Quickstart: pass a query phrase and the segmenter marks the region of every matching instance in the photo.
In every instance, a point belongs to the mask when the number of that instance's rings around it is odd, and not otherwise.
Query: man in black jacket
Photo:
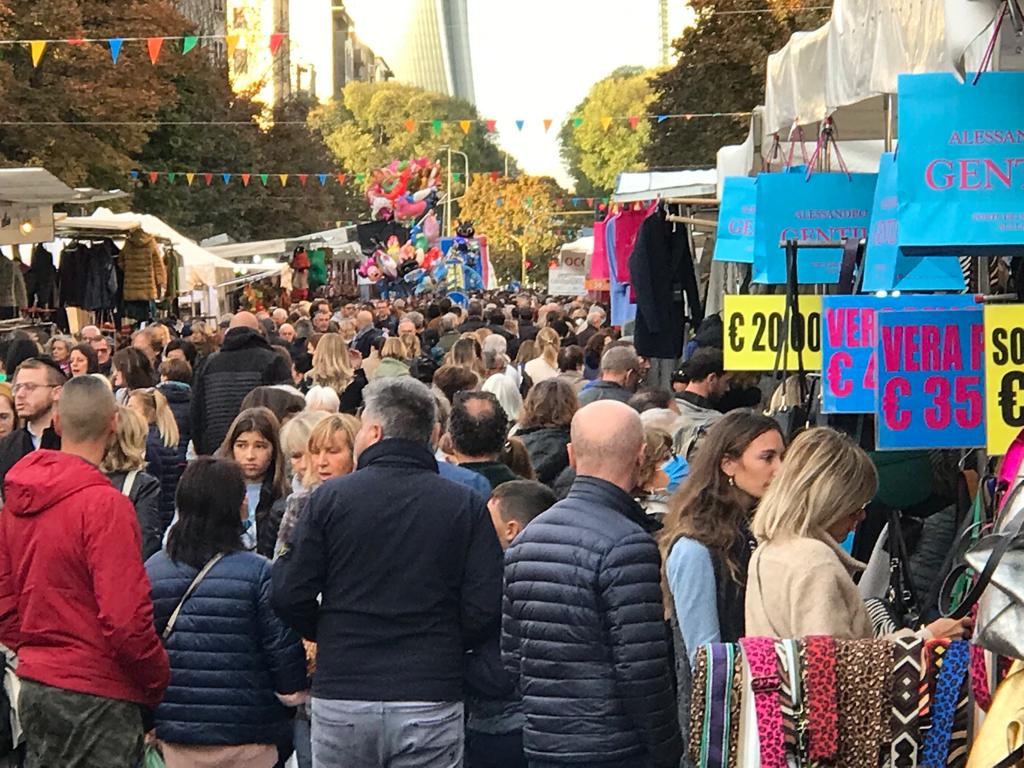
[[[312,693],[312,738],[314,763],[322,768],[379,768],[401,755],[403,765],[456,768],[463,763],[463,649],[481,646],[499,630],[502,570],[500,546],[483,498],[469,489],[440,477],[431,446],[439,432],[434,395],[427,386],[409,377],[378,379],[364,390],[365,409],[355,443],[358,472],[329,481],[316,491],[295,532],[292,547],[274,566],[273,602],[276,613],[303,636],[318,643],[318,665]]]
[[[196,452],[201,455],[209,455],[215,452],[227,434],[231,424],[240,411],[242,402],[247,394],[259,386],[293,383],[290,366],[284,358],[274,351],[260,332],[259,321],[250,312],[240,312],[232,318],[220,351],[209,357],[196,374],[193,384],[192,409],[192,427]]]
[[[37,449],[59,450],[61,446],[60,438],[51,425],[62,387],[67,382],[58,365],[49,359],[30,358],[19,365],[13,378],[14,384],[12,388],[17,416],[24,426],[12,432],[0,440],[0,495],[7,472],[22,458]]]
[[[658,548],[650,532],[654,525],[631,495],[644,455],[644,433],[638,413],[625,404],[604,400],[580,409],[573,420],[569,453],[577,476],[568,497],[531,522],[506,552],[502,645],[503,663],[523,692],[526,717],[524,748],[532,768],[580,765],[596,768],[675,768],[682,751],[663,609]]]
[[[449,425],[449,432],[455,461],[466,469],[479,473],[487,479],[493,489],[506,482],[522,479],[499,459],[506,442],[510,426],[507,415],[494,394],[480,391],[467,391],[458,393],[453,404]]]

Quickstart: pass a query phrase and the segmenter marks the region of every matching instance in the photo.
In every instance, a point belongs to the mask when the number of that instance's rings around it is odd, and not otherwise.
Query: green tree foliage
[[[639,170],[643,164],[644,154],[650,138],[650,121],[643,118],[653,97],[650,85],[650,73],[639,67],[623,67],[596,83],[561,128],[559,135],[561,156],[576,184],[576,194],[586,196],[605,196],[613,191],[618,173]],[[601,118],[640,116],[635,131],[628,121],[617,119],[606,131]],[[575,121],[581,118],[582,122],[577,126]]]
[[[125,124],[149,120],[176,97],[172,81],[182,60],[174,42],[168,42],[158,65],[152,66],[144,41],[126,41],[117,65],[113,66],[107,44],[91,43],[80,45],[52,44],[47,47],[39,66],[34,68],[28,48],[6,47],[0,67],[0,88],[4,96],[4,121],[79,122],[83,125],[0,125],[0,158],[5,165],[43,165],[71,185],[121,186],[133,163],[132,156],[144,146],[152,126],[141,124],[97,126],[84,123],[117,121]],[[0,22],[4,37],[18,39],[103,38],[133,31],[133,35],[178,36],[184,34],[188,24],[166,0],[4,0]]]
[[[326,144],[342,167],[354,173],[365,173],[394,161],[420,157],[440,158],[443,146],[467,153],[471,174],[504,169],[504,157],[473,106],[463,101],[397,82],[357,83],[346,85],[341,100],[328,104],[313,112],[311,124],[323,134]],[[435,118],[444,121],[440,134],[435,132],[431,123]],[[454,121],[473,120],[467,133]],[[407,129],[406,120],[418,121],[413,131]],[[453,160],[453,169],[458,173],[462,162]],[[461,194],[464,186],[456,185],[455,194]]]
[[[673,114],[747,111],[763,102],[767,56],[783,46],[794,31],[816,28],[828,18],[828,11],[799,10],[801,3],[790,0],[690,0],[697,21],[673,43],[679,56],[677,64],[651,81],[656,95],[651,110],[657,114]],[[702,118],[691,120],[672,119],[653,125],[646,157],[649,167],[666,168],[690,165],[714,165],[717,150],[722,146],[743,141],[749,129],[749,118]],[[722,14],[718,11],[765,10],[766,4],[771,12]],[[822,6],[815,0],[803,0],[805,6]]]
[[[477,233],[488,237],[491,261],[501,284],[520,279],[523,260],[531,262],[527,277],[530,282],[546,280],[548,261],[558,248],[570,238],[558,214],[557,200],[566,194],[550,177],[521,175],[514,178],[499,178],[496,182],[485,176],[475,178],[469,186],[461,204],[461,219],[474,221]]]

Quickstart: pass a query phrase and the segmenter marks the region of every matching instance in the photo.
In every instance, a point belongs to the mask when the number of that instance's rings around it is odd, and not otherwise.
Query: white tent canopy
[[[664,172],[645,172],[623,173],[618,175],[615,191],[611,198],[612,202],[625,203],[672,197],[692,197],[716,195],[717,172],[714,168],[706,170],[691,170]]]

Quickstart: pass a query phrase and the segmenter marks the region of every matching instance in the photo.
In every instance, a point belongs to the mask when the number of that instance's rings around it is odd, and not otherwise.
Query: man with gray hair
[[[440,477],[432,447],[439,435],[435,397],[429,388],[411,377],[379,379],[364,389],[365,408],[354,448],[358,472],[326,482],[314,495],[295,532],[292,549],[274,564],[273,606],[280,617],[305,637],[319,644],[312,696],[312,744],[314,763],[322,768],[374,768],[391,764],[459,768],[463,760],[463,651],[492,638],[499,628],[502,569],[501,550],[483,498],[466,487]]]
[[[610,347],[602,356],[600,370],[600,378],[586,387],[580,395],[579,400],[581,407],[602,400],[615,400],[627,404],[637,389],[640,379],[640,360],[634,348],[627,345]]]

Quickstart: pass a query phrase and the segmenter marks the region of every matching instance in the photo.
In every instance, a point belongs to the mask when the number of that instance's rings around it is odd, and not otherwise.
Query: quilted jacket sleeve
[[[506,588],[503,598],[501,645],[501,657],[503,667],[517,688],[520,686],[519,680],[521,672],[521,655],[520,648],[521,636],[518,622],[513,615],[513,607]]]
[[[599,591],[606,624],[610,629],[611,647],[616,687],[653,764],[659,766],[676,766],[682,752],[660,584],[660,557],[656,544],[647,533],[639,532],[622,538],[605,556],[599,576]]]
[[[274,680],[275,692],[282,694],[290,694],[308,689],[307,667],[304,648],[300,639],[296,633],[287,627],[275,613],[272,607],[272,586],[271,567],[269,561],[263,563],[258,588],[257,612],[259,628],[264,652]]]
[[[313,495],[307,513],[299,520],[294,533],[292,548],[276,560],[273,567],[273,581],[272,604],[277,615],[306,639],[315,641],[319,610],[318,596],[323,591],[326,581],[325,532],[321,521],[322,509],[317,503],[317,495]]]

